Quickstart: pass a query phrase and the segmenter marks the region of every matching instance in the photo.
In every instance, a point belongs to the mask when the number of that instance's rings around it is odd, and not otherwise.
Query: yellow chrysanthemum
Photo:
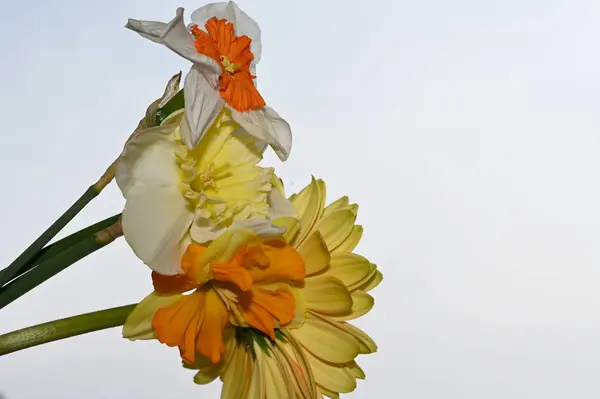
[[[284,218],[276,222],[289,228],[283,238],[302,255],[305,264],[306,276],[296,297],[296,318],[299,322],[280,326],[275,340],[251,329],[232,328],[226,334],[226,350],[224,359],[216,366],[199,357],[192,368],[199,369],[194,380],[200,384],[208,383],[219,375],[225,385],[221,397],[225,399],[244,397],[255,399],[311,399],[323,397],[338,398],[339,394],[353,391],[356,387],[356,379],[364,378],[364,374],[355,361],[356,355],[376,352],[377,346],[368,335],[347,322],[366,313],[373,307],[374,301],[368,292],[382,282],[382,275],[373,264],[363,257],[352,252],[362,236],[362,227],[354,224],[358,208],[344,196],[325,208],[326,189],[323,181],[313,179],[310,185],[290,199],[298,214],[298,219]]]
[[[117,168],[116,179],[127,202],[123,212],[122,221],[125,238],[139,258],[143,260],[152,270],[164,275],[174,275],[181,273],[180,260],[190,240],[201,244],[214,240],[229,226],[247,227],[245,223],[263,223],[268,229],[267,215],[287,214],[285,199],[271,185],[273,169],[256,166],[262,158],[264,146],[248,135],[231,119],[225,109],[194,150],[188,150],[181,140],[181,124],[185,122],[182,111],[172,115],[159,126],[142,131],[126,144]]]

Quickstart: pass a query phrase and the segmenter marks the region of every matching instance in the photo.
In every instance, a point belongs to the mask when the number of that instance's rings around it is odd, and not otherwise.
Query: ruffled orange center
[[[254,56],[250,50],[251,40],[248,36],[234,36],[234,25],[225,19],[213,17],[205,23],[206,32],[202,30],[196,25],[191,26],[191,32],[195,38],[195,46],[197,51],[215,60],[221,66],[222,72],[219,78],[219,93],[231,107],[241,112],[245,112],[265,106],[264,100],[254,85],[253,79],[257,77],[250,72],[250,66]]]
[[[152,325],[159,341],[170,346],[178,346],[184,361],[193,364],[196,352],[218,364],[225,349],[223,338],[224,328],[232,321],[237,325],[257,328],[275,340],[275,328],[279,325],[285,325],[291,322],[295,315],[295,302],[293,294],[289,286],[290,282],[303,282],[305,274],[305,267],[302,258],[294,248],[280,241],[268,241],[255,245],[247,246],[237,251],[229,261],[220,263],[213,263],[208,266],[206,282],[199,285],[196,267],[207,248],[196,243],[189,245],[182,259],[182,267],[185,273],[177,276],[164,276],[156,273],[152,274],[155,290],[158,294],[176,294],[194,290],[191,294],[182,296],[180,300],[169,306],[159,309],[153,318]]]

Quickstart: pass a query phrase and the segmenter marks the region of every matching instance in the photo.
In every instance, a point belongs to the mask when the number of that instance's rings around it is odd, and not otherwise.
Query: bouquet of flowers
[[[376,352],[377,346],[367,334],[348,322],[368,312],[375,303],[369,292],[383,280],[375,264],[353,252],[364,231],[355,221],[359,207],[344,196],[326,205],[326,183],[313,177],[306,188],[288,196],[274,169],[260,166],[264,151],[270,146],[283,162],[290,153],[292,141],[290,125],[266,104],[255,84],[256,67],[261,55],[260,28],[234,2],[209,4],[191,13],[191,25],[184,24],[184,10],[179,7],[170,23],[130,20],[126,27],[182,56],[192,63],[180,90],[181,72],[170,79],[162,96],[151,104],[114,164],[75,203],[10,265],[0,272],[0,308],[6,306],[72,264],[123,236],[138,258],[149,267],[149,294],[136,304],[93,312],[29,327],[0,336],[0,355],[85,333],[122,325],[122,336],[130,340],[155,340],[179,350],[184,368],[194,370],[193,382],[203,385],[219,378],[223,381],[222,398],[238,399],[333,398],[356,389],[356,380],[366,376],[355,360],[358,355]],[[49,245],[58,232],[114,179],[125,198],[124,211]]]

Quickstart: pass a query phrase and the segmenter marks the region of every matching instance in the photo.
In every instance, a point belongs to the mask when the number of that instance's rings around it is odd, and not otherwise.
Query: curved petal
[[[266,219],[252,218],[249,219],[241,220],[237,220],[233,222],[231,228],[236,229],[247,229],[253,232],[258,236],[263,237],[276,237],[280,236],[284,234],[287,228],[275,225],[269,220]]]
[[[156,338],[155,333],[152,327],[152,320],[158,309],[168,306],[178,301],[182,295],[169,295],[163,296],[153,292],[141,301],[127,318],[123,326],[122,333],[124,338],[132,340],[137,340],[152,339]]]
[[[192,24],[197,24],[199,28],[204,28],[207,21],[213,17],[220,19],[226,19],[234,24],[234,34],[237,36],[248,36],[251,40],[251,50],[254,55],[253,65],[260,61],[262,48],[261,39],[261,33],[258,24],[238,7],[236,3],[232,1],[228,2],[212,3],[195,10],[191,15]]]
[[[198,243],[202,244],[217,239],[226,229],[222,226],[217,226],[212,223],[211,219],[198,215],[196,215],[190,229],[190,234],[193,240]]]
[[[306,277],[303,293],[305,298],[306,308],[321,314],[340,315],[344,315],[351,312],[353,304],[352,297],[342,282],[337,278],[326,276]]]
[[[180,180],[175,153],[177,146],[170,138],[176,127],[170,126],[162,126],[148,129],[133,137],[126,145],[119,159],[115,174],[117,183],[126,199],[130,189],[137,184],[144,184],[165,187],[178,187]]]
[[[181,56],[196,64],[201,64],[207,69],[212,71],[217,74],[221,71],[220,65],[208,56],[199,53],[195,48],[193,35],[188,31],[183,20],[184,9],[180,7],[176,11],[176,16],[168,23],[153,21],[141,21],[133,19],[129,19],[125,27],[138,33],[145,38],[157,43],[162,44]]]
[[[246,132],[259,140],[267,143],[271,146],[282,161],[287,159],[291,150],[292,140],[292,135],[290,125],[271,108],[266,106],[264,107],[246,112],[240,112],[230,107],[233,118]]]
[[[186,201],[177,187],[166,188],[149,185],[136,185],[129,190],[125,208],[122,215],[122,224],[125,239],[139,258],[153,270],[164,275],[173,275],[181,272],[180,261],[183,252],[180,244],[192,222],[194,215],[187,207]]]
[[[345,369],[345,365],[338,365],[324,362],[309,352],[308,351],[307,357],[311,365],[316,383],[320,386],[325,388],[333,392],[342,393],[348,393],[353,391],[357,386],[355,378]]]
[[[354,360],[360,351],[360,345],[355,337],[343,329],[335,326],[323,320],[310,316],[301,328],[293,329],[289,330],[290,334],[305,348],[314,355],[327,362],[334,363],[346,363]]]
[[[184,93],[186,116],[182,121],[187,123],[182,123],[182,129],[181,133],[184,144],[190,149],[194,149],[206,132],[215,121],[222,109],[225,102],[216,90],[218,83],[218,75],[200,65],[197,64],[192,66],[190,72],[185,76]]]
[[[294,207],[291,203],[278,189],[272,188],[268,195],[267,201],[269,205],[269,210],[268,217],[272,220],[284,217],[291,217],[296,218],[297,216],[296,211]]]

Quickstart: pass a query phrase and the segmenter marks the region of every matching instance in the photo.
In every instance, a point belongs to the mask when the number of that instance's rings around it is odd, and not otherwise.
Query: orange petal
[[[299,253],[292,247],[285,243],[277,241],[271,241],[261,245],[264,255],[269,259],[269,266],[265,268],[251,268],[252,279],[256,282],[265,284],[277,282],[288,279],[296,282],[300,282],[304,281],[305,275],[305,265],[303,260]]]
[[[205,298],[204,293],[196,291],[192,294],[183,297],[177,302],[169,306],[159,309],[156,313],[152,321],[152,326],[159,341],[171,347],[178,346],[183,360],[189,363],[193,363],[195,355],[194,345],[189,345],[190,342],[194,342],[198,333],[198,328],[202,323],[203,312],[205,307]]]
[[[262,331],[270,336],[274,339],[274,320],[277,319],[281,325],[288,324],[294,318],[295,304],[294,297],[289,289],[280,288],[274,291],[257,287],[253,287],[250,292],[239,297],[239,302],[242,308],[242,313],[248,324]]]
[[[198,265],[200,261],[202,256],[207,249],[207,247],[195,243],[191,243],[187,248],[181,260],[181,267],[186,275],[193,281],[195,281],[195,275],[196,265]]]
[[[205,293],[205,304],[203,321],[196,339],[196,348],[199,353],[210,360],[215,364],[220,362],[222,354],[225,352],[225,346],[223,340],[223,333],[225,328],[228,323],[229,318],[227,309],[214,289],[207,289]]]
[[[195,38],[194,44],[196,49],[199,53],[203,54],[215,60],[220,64],[221,62],[219,52],[212,38],[206,33],[200,29],[199,29],[197,25],[193,25],[191,28],[191,32]]]
[[[236,285],[243,291],[248,291],[252,285],[253,282],[250,274],[243,266],[230,262],[226,262],[228,263],[212,264],[211,267],[215,280],[225,282],[230,282]]]
[[[235,255],[227,262],[211,264],[211,269],[216,281],[231,282],[237,286],[243,291],[247,291],[252,286],[252,278],[248,271],[244,267],[244,261],[248,253],[248,249],[244,248],[235,253]]]
[[[254,57],[253,53],[250,51],[251,39],[246,36],[241,36],[235,38],[232,42],[227,52],[222,54],[233,63],[239,65],[243,68],[249,68],[249,66]]]
[[[167,276],[154,272],[151,273],[152,279],[155,291],[160,294],[166,294],[183,293],[190,290],[196,288],[196,283],[186,275],[181,275]]]
[[[242,70],[232,75],[227,85],[220,90],[221,97],[226,100],[230,106],[240,112],[247,112],[254,109],[260,108],[266,105],[266,103],[254,85],[252,76],[249,71]]]

